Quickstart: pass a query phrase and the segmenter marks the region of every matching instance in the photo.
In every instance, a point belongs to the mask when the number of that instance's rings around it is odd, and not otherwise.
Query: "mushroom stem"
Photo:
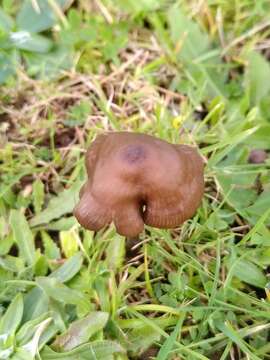
[[[125,249],[126,253],[126,257],[129,259],[130,259],[137,255],[137,249],[134,249],[132,248],[140,242],[140,237],[138,236],[134,236],[136,237],[126,237]]]

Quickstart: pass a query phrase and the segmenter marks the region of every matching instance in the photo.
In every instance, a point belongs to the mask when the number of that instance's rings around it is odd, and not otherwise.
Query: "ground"
[[[96,359],[100,360],[153,359],[161,360],[230,359],[270,359],[270,229],[270,127],[269,0],[237,0],[233,1],[105,0],[86,1],[46,0],[3,0],[0,4],[0,159],[0,359]],[[202,203],[195,216],[173,231],[146,228],[135,248],[126,254],[125,239],[116,234],[113,225],[97,233],[83,230],[72,215],[80,187],[85,180],[84,153],[96,135],[113,130],[135,131],[154,135],[173,143],[196,145],[205,161],[205,193]]]

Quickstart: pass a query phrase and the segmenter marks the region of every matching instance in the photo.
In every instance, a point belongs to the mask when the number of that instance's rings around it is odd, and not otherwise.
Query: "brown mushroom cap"
[[[134,237],[144,230],[144,224],[159,228],[173,228],[181,224],[193,215],[200,204],[204,191],[203,168],[203,162],[195,148],[185,145],[174,145],[162,140],[148,135],[125,132],[115,132],[98,136],[86,153],[86,167],[88,175],[88,180],[81,190],[80,195],[80,201],[73,212],[81,225],[87,229],[97,231],[113,221],[118,233],[128,237]]]

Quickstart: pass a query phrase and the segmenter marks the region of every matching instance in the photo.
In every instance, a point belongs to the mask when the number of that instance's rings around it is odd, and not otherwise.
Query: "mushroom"
[[[80,224],[86,229],[97,231],[113,222],[118,233],[129,238],[137,237],[143,230],[145,224],[157,228],[175,228],[191,217],[199,206],[204,192],[203,161],[195,148],[185,145],[174,145],[160,139],[144,134],[125,132],[114,132],[98,136],[89,148],[86,154],[86,166],[88,177],[87,181],[80,191],[80,201],[74,210],[74,214]]]
[[[254,149],[252,150],[251,150],[249,155],[248,162],[254,164],[259,164],[264,163],[267,158],[267,152],[265,150],[259,149]]]

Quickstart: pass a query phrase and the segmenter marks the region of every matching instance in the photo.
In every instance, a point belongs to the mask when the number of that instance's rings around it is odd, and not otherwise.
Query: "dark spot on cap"
[[[146,159],[146,153],[145,148],[141,145],[129,145],[124,149],[123,154],[123,159],[130,164],[136,164]]]

